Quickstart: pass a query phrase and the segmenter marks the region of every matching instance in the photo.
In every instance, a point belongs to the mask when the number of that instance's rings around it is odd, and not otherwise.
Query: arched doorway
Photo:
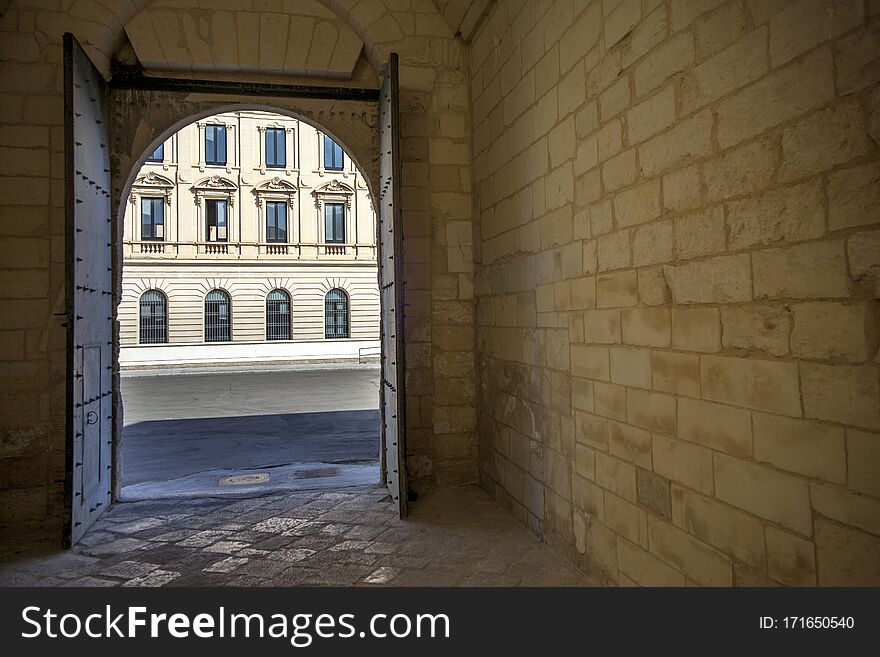
[[[71,509],[70,542],[75,542],[117,495],[122,411],[119,389],[119,338],[115,306],[97,308],[86,294],[100,289],[103,296],[118,297],[121,287],[121,203],[131,189],[135,172],[182,123],[233,107],[267,108],[307,120],[317,115],[332,133],[351,134],[353,159],[368,163],[364,168],[378,214],[382,339],[381,427],[383,475],[392,494],[405,514],[406,494],[402,427],[404,417],[402,325],[401,261],[393,256],[401,247],[399,187],[399,145],[395,55],[392,59],[375,107],[364,107],[364,101],[306,97],[274,85],[272,105],[253,102],[253,96],[265,96],[266,90],[251,85],[222,93],[206,92],[203,98],[189,91],[109,89],[71,35],[66,35],[67,136],[70,152],[76,153],[67,170],[69,238],[74,247],[69,267],[71,284],[69,310],[69,433],[72,437],[68,461],[69,503]],[[100,348],[95,364],[100,374],[85,376],[91,367],[82,356],[91,346]],[[95,207],[82,208],[82,202],[94,189],[102,191]],[[94,392],[76,380],[96,380]],[[106,125],[112,120],[114,127],[112,144]],[[97,427],[87,435],[92,418]],[[88,404],[100,403],[97,411]],[[82,314],[84,307],[94,311]]]

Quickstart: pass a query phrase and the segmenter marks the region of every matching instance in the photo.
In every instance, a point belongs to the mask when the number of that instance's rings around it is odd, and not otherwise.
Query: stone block
[[[653,176],[672,168],[709,155],[714,151],[712,137],[714,120],[711,112],[706,110],[688,119],[681,120],[666,132],[656,136],[638,146],[641,170],[644,176]]]
[[[631,237],[629,229],[600,235],[596,241],[598,271],[606,271],[625,268],[631,266]]]
[[[852,365],[837,365],[804,362],[800,364],[804,411],[806,417],[830,421],[872,429],[880,428],[880,406],[877,401],[880,396],[877,368],[873,365],[856,366]]]
[[[749,411],[701,400],[681,398],[678,401],[678,434],[680,438],[729,454],[744,457],[750,457],[752,453],[752,431]]]
[[[877,318],[873,304],[844,304],[836,302],[810,302],[791,305],[794,327],[791,336],[791,351],[793,356],[815,360],[827,360],[840,359],[857,362],[862,362],[873,357],[877,351]]]
[[[847,428],[846,436],[847,446],[847,471],[848,479],[847,484],[850,489],[864,493],[880,498],[880,435]]]
[[[767,562],[768,574],[775,580],[787,586],[816,586],[816,570],[815,547],[813,543],[793,534],[768,526],[766,530]]]
[[[855,0],[839,0],[830,5],[824,0],[798,0],[773,16],[769,22],[770,34],[769,50],[772,66],[776,67],[787,62],[817,45],[837,36],[860,24],[863,19],[863,4]]]
[[[873,163],[837,171],[828,176],[829,228],[833,230],[880,223],[880,164]]]
[[[626,396],[627,422],[661,434],[673,434],[676,429],[676,401],[674,397],[668,395],[635,389],[627,389]]]
[[[691,69],[684,77],[681,83],[681,100],[683,111],[689,113],[728,94],[733,91],[741,88],[765,75],[768,69],[768,60],[766,48],[767,38],[767,29],[762,27],[748,33],[730,46]]]
[[[676,486],[673,489],[673,517],[678,525],[701,540],[738,559],[756,568],[763,569],[765,565],[764,530],[763,523],[754,517],[730,507],[715,500]]]
[[[626,389],[617,385],[601,383],[594,384],[594,406],[596,414],[606,417],[623,421],[627,421],[627,402]]]
[[[661,182],[658,178],[619,193],[614,198],[614,214],[618,226],[625,227],[646,223],[660,216],[661,212]]]
[[[702,394],[705,399],[793,416],[801,416],[800,392],[797,364],[762,360],[714,356],[702,356],[701,363]]]
[[[670,483],[667,479],[643,467],[637,467],[636,472],[637,496],[639,504],[659,516],[668,520],[672,518]]]
[[[732,582],[732,574],[730,558],[665,521],[653,515],[648,515],[649,550],[655,555],[700,584],[707,586],[730,586]]]
[[[652,440],[652,455],[654,471],[665,477],[695,490],[711,495],[714,489],[712,451],[685,441],[658,435],[653,435]]]
[[[815,536],[818,582],[819,586],[880,586],[880,538],[821,518],[816,519]]]
[[[674,85],[667,85],[662,90],[630,109],[627,113],[627,124],[628,144],[633,145],[638,144],[671,126],[675,121],[676,116],[675,107],[675,92]]]
[[[789,528],[803,535],[810,536],[812,532],[812,515],[809,490],[806,482],[799,478],[784,474],[769,468],[720,454],[714,454],[715,493],[717,498],[744,510]]]
[[[848,276],[846,268],[846,258],[843,243],[838,241],[826,241],[795,245],[786,248],[772,249],[752,253],[755,297],[775,299],[784,298],[804,298],[845,297],[848,293]]]
[[[671,313],[669,308],[638,308],[621,310],[622,339],[625,344],[644,346],[669,347],[671,340]]]
[[[646,349],[632,349],[613,346],[610,350],[610,373],[612,382],[622,385],[647,389],[651,389],[651,352]]]
[[[700,208],[704,205],[703,194],[703,184],[699,165],[694,164],[664,175],[662,179],[663,200],[664,206],[667,210],[682,211]]]
[[[751,299],[752,276],[750,260],[747,254],[720,256],[707,260],[692,262],[681,265],[664,267],[664,272],[671,291],[674,302],[680,304],[726,303],[747,301]]]
[[[725,149],[780,124],[826,104],[834,97],[833,67],[830,49],[824,48],[810,53],[803,59],[770,74],[721,101],[717,109],[718,124],[717,137],[720,148]]]
[[[768,463],[780,469],[831,482],[846,483],[846,460],[844,434],[843,429],[836,426],[760,413],[753,413],[754,444],[754,456],[757,461]]]
[[[723,347],[743,349],[750,351],[762,351],[777,356],[786,355],[789,350],[789,337],[792,325],[792,314],[784,307],[748,304],[750,305],[725,306],[721,308],[721,319],[723,330]]]
[[[691,397],[700,397],[700,372],[699,357],[695,355],[673,352],[653,351],[651,361],[653,390]]]
[[[817,180],[803,184],[775,190],[729,203],[727,218],[729,248],[737,250],[766,245],[775,245],[781,242],[799,242],[823,236],[825,217],[823,189]]]
[[[651,434],[644,430],[614,421],[608,421],[608,441],[611,454],[643,468],[651,468]]]
[[[719,310],[715,308],[694,307],[690,308],[673,308],[672,318],[673,322],[672,331],[672,346],[677,349],[710,353],[718,352],[721,348],[721,324]]]
[[[636,490],[635,467],[617,458],[596,452],[596,484],[632,502],[636,501]]]
[[[842,487],[814,482],[810,484],[810,490],[812,506],[817,513],[823,516],[876,535],[880,535],[880,499],[852,492]]]
[[[634,306],[638,304],[638,297],[637,274],[635,270],[628,270],[619,272],[597,275],[597,308],[614,308]]]
[[[625,574],[638,584],[645,587],[683,587],[685,583],[685,576],[659,559],[644,550],[624,539],[618,539],[618,559],[620,571]]]
[[[675,255],[680,260],[688,260],[699,257],[716,254],[724,251],[726,247],[726,233],[723,207],[717,206],[712,208],[683,215],[675,218],[674,223],[675,247]]]
[[[635,227],[632,232],[632,266],[640,267],[646,265],[670,262],[673,258],[673,222],[668,220],[651,223]]]

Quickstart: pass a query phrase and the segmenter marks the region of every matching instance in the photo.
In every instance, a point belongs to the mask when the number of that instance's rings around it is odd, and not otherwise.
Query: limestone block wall
[[[878,385],[878,300],[880,290],[880,3],[857,0],[508,0],[496,4],[470,49],[474,166],[479,217],[475,241],[481,481],[520,518],[579,561],[598,582],[626,585],[879,585],[880,577],[880,389]]]

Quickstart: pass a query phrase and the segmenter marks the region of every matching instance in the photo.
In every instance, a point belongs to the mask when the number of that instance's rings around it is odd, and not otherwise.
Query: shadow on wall
[[[136,423],[124,428],[122,486],[128,486],[148,482],[167,481],[214,469],[247,469],[294,463],[317,463],[378,461],[380,416],[378,409],[364,410],[150,421]]]

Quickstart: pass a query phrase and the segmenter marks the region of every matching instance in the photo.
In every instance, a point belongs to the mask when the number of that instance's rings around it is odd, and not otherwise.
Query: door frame
[[[142,69],[130,67],[115,71],[108,83],[110,92],[126,90],[177,92],[193,95],[227,95],[239,97],[243,105],[248,98],[277,98],[323,100],[344,100],[375,104],[378,111],[380,90],[371,88],[272,84],[144,76]],[[65,547],[70,547],[72,534],[73,472],[73,415],[74,363],[73,308],[74,286],[73,278],[75,233],[72,214],[75,208],[73,142],[73,109],[69,102],[73,86],[72,76],[66,73],[64,83],[65,94],[64,121],[65,159],[65,241],[65,270],[66,274],[65,305],[67,336],[66,411],[66,470],[64,498],[66,521],[62,542]],[[122,405],[118,356],[119,351],[118,306],[114,303],[112,314],[112,387],[111,504],[118,500],[118,496]],[[111,209],[111,240],[114,245],[111,254],[114,302],[119,299],[121,275],[121,224]],[[395,329],[401,337],[395,356],[403,363],[403,303],[395,307]],[[383,481],[385,477],[384,426],[380,426],[380,465]],[[64,47],[65,71],[71,70],[72,48]],[[394,253],[402,263],[402,244],[395,240]],[[377,232],[379,227],[378,190],[373,190],[377,219]],[[73,34],[65,34],[65,41],[76,42]],[[218,100],[218,106],[236,104]],[[110,170],[111,177],[118,175],[120,171]],[[115,209],[125,200],[118,198]],[[384,322],[380,313],[380,332]],[[111,157],[111,170],[116,165]]]

